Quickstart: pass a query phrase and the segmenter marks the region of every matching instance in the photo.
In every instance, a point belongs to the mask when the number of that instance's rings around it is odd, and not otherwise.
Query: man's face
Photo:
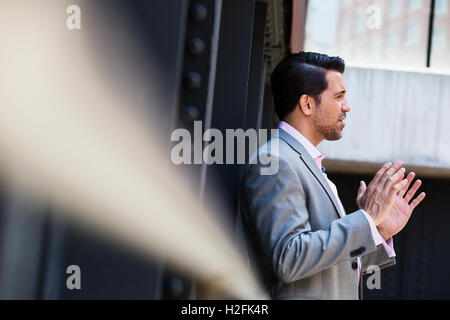
[[[328,87],[321,95],[321,100],[319,104],[316,103],[316,109],[312,120],[318,132],[327,140],[339,140],[342,136],[342,131],[345,126],[344,120],[347,112],[351,110],[345,97],[346,91],[343,79],[343,75],[339,72],[335,71],[327,71],[326,76]]]

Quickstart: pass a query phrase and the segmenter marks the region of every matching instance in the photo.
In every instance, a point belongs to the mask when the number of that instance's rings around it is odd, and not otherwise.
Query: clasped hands
[[[378,171],[367,187],[365,182],[361,181],[356,200],[357,204],[359,208],[366,211],[372,218],[381,236],[386,240],[393,236],[402,230],[408,221],[414,209],[425,197],[424,191],[412,201],[411,201],[421,184],[421,180],[416,180],[410,190],[408,191],[410,185],[415,176],[415,172],[411,172],[404,178],[405,170],[402,166],[402,162],[396,162],[395,164],[389,163],[384,164]]]

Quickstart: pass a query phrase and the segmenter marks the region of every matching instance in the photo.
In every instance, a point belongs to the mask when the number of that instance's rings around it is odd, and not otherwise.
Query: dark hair
[[[326,78],[326,70],[334,70],[344,74],[345,67],[345,63],[343,59],[339,57],[330,57],[324,54],[303,51],[295,54],[290,54],[283,59],[276,67],[271,76],[271,85],[274,99],[275,111],[280,120],[293,111],[298,103],[300,97],[304,94],[311,96],[320,104],[320,94],[327,89],[328,85]]]

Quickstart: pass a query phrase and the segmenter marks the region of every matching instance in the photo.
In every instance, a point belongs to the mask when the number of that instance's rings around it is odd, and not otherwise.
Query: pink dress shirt
[[[346,214],[342,204],[338,195],[337,189],[334,183],[330,180],[328,178],[325,172],[322,171],[322,166],[322,161],[325,157],[316,147],[297,130],[284,121],[280,121],[279,125],[279,129],[282,129],[288,133],[300,143],[302,144],[307,151],[317,164],[319,168],[323,173],[338,203],[340,208],[339,208],[343,216]],[[395,257],[395,252],[393,246],[393,241],[391,236],[386,242],[379,233],[373,220],[364,210],[362,210],[364,214],[370,225],[372,236],[376,245],[383,244],[384,247],[389,257]],[[358,284],[360,279],[361,263],[360,258],[358,258]]]

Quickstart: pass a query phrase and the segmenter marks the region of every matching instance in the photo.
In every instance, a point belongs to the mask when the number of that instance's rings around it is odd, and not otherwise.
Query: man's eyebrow
[[[347,93],[346,92],[345,88],[344,90],[341,91],[335,94],[335,95],[339,95]]]

